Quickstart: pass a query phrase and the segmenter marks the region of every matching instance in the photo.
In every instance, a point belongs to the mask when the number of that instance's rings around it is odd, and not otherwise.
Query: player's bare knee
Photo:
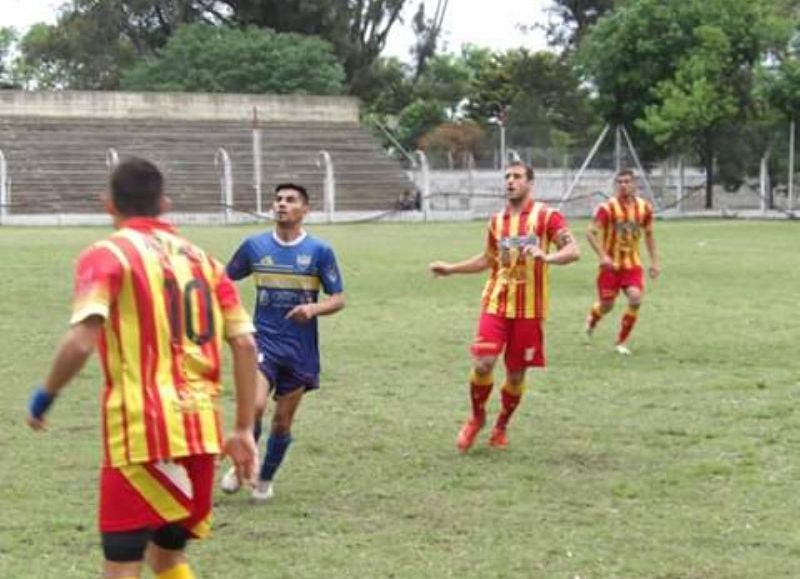
[[[496,358],[488,357],[481,357],[479,358],[474,358],[473,365],[474,371],[480,376],[486,376],[492,373],[494,366],[496,362]]]

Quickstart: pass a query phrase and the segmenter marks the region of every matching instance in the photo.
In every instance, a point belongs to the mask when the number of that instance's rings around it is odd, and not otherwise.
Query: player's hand
[[[537,245],[526,245],[522,251],[523,255],[526,255],[536,260],[544,260],[547,254]]]
[[[235,430],[226,440],[223,447],[223,454],[229,457],[234,467],[240,483],[251,483],[254,479],[257,468],[257,447],[254,440],[252,430]]]
[[[451,273],[449,266],[446,262],[438,261],[434,261],[428,265],[429,271],[436,277],[442,277],[450,275]]]
[[[600,267],[604,269],[615,269],[614,266],[613,260],[607,255],[602,255],[600,258]]]
[[[649,275],[651,279],[655,279],[659,276],[661,269],[659,264],[651,264],[649,268],[648,269]]]
[[[299,323],[305,323],[313,319],[316,315],[314,304],[303,304],[296,306],[286,314],[285,319],[290,319]]]

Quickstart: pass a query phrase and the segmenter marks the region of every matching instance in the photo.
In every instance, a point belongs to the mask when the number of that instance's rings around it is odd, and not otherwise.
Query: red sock
[[[636,322],[638,315],[638,308],[632,308],[629,306],[622,318],[621,322],[620,331],[618,336],[617,343],[621,344],[625,342],[629,336]]]
[[[510,419],[520,402],[522,396],[521,392],[517,394],[510,392],[505,386],[501,392],[501,399],[502,407],[497,419],[495,426],[496,429],[505,430]]]
[[[589,327],[593,329],[597,324],[602,317],[603,313],[600,308],[600,303],[595,303],[591,309],[589,315]]]
[[[472,407],[473,419],[483,423],[486,417],[486,404],[493,387],[493,378],[491,374],[485,375],[480,375],[473,371],[470,377],[470,395]]]

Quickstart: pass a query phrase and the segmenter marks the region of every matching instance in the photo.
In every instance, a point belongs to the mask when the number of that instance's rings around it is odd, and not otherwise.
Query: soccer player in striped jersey
[[[457,447],[463,452],[469,451],[486,420],[486,404],[494,385],[493,371],[499,355],[503,354],[506,372],[505,382],[501,390],[501,410],[489,437],[489,446],[503,448],[508,444],[506,431],[510,418],[521,401],[527,367],[545,367],[544,327],[549,301],[549,265],[567,265],[580,257],[578,247],[563,215],[533,198],[533,169],[520,161],[507,165],[505,176],[507,206],[489,219],[485,250],[466,260],[454,263],[435,261],[428,266],[435,276],[476,273],[489,269],[489,277],[483,290],[481,313],[476,337],[471,347],[473,366],[470,378],[471,417],[464,423],[457,437]]]
[[[622,317],[621,324],[616,343],[616,352],[625,355],[631,354],[627,341],[636,322],[644,290],[643,270],[640,255],[640,240],[643,234],[650,261],[649,274],[653,280],[660,274],[660,265],[653,233],[653,209],[650,203],[638,197],[633,170],[622,168],[615,176],[616,192],[614,197],[598,206],[587,231],[587,240],[599,258],[599,270],[597,278],[598,299],[590,310],[586,320],[586,334],[591,336],[600,319],[612,309],[617,295],[621,289],[627,296],[628,306]]]
[[[269,500],[274,494],[273,479],[285,456],[292,441],[292,425],[303,395],[319,387],[320,362],[317,317],[337,313],[345,304],[342,279],[333,250],[329,245],[305,232],[302,221],[309,211],[309,198],[305,187],[292,183],[277,184],[272,207],[275,221],[275,229],[247,238],[236,251],[225,269],[232,280],[240,280],[252,275],[256,286],[255,320],[261,378],[257,400],[254,436],[257,442],[261,432],[262,419],[270,390],[276,401],[269,434],[266,443],[266,451],[252,496],[255,500]],[[241,487],[232,469],[222,477],[221,486],[225,492],[235,492]],[[328,297],[318,300],[321,289]]]
[[[257,453],[252,434],[253,414],[257,375],[257,354],[250,317],[242,307],[237,290],[220,263],[181,236],[159,216],[169,204],[163,194],[163,178],[157,167],[146,160],[131,158],[117,165],[110,179],[110,196],[105,203],[118,231],[84,251],[78,261],[75,278],[75,297],[70,327],[61,342],[47,378],[31,395],[27,423],[35,430],[45,429],[45,414],[57,395],[82,368],[97,347],[105,379],[101,398],[103,457],[100,479],[99,524],[105,558],[104,578],[139,578],[144,559],[159,579],[193,579],[184,551],[187,539],[207,537],[210,529],[215,460],[222,451],[231,457],[240,478],[249,480],[255,470]],[[221,347],[224,339],[232,349],[236,395],[236,424],[232,435],[223,443],[220,411]]]

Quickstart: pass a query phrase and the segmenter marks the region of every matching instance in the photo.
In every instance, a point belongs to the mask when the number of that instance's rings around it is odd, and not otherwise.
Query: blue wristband
[[[38,386],[32,393],[29,402],[29,411],[31,416],[37,420],[42,418],[42,417],[52,404],[55,399],[55,395],[48,393],[43,386]]]

